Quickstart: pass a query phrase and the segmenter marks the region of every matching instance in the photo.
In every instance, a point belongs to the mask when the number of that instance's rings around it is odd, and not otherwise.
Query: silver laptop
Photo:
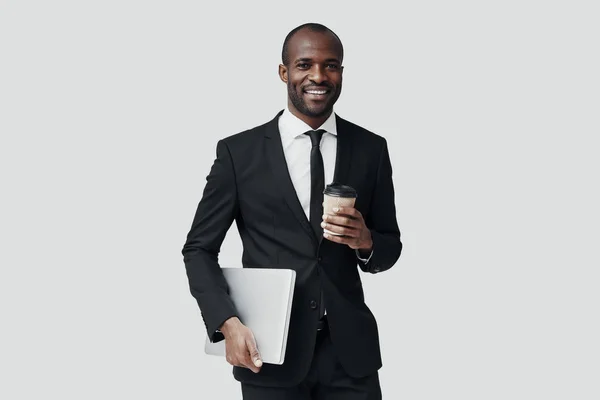
[[[289,269],[255,268],[222,268],[226,280],[229,286],[231,297],[242,323],[250,328],[254,334],[259,352],[264,363],[276,364],[280,365],[284,362],[296,275],[296,271]],[[205,345],[205,353],[211,355],[225,356],[225,340],[215,343],[211,343],[207,335]]]

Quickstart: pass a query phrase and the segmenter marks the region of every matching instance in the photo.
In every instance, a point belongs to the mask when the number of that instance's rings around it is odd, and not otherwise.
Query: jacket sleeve
[[[182,250],[183,257],[191,293],[198,303],[209,338],[213,342],[223,340],[223,335],[217,331],[225,320],[233,316],[237,316],[237,312],[229,295],[229,289],[218,261],[218,256],[221,246],[226,234],[237,215],[239,208],[235,178],[231,155],[227,146],[223,141],[218,141],[216,152],[216,158],[211,169],[190,230]]]
[[[372,255],[368,263],[358,260],[358,265],[364,272],[377,273],[387,270],[393,266],[399,258],[402,248],[402,244],[400,240],[400,233],[397,222],[395,203],[395,197],[392,176],[392,168],[386,140],[384,138],[380,154],[375,186],[374,189],[369,214],[365,223],[371,232],[373,243]]]

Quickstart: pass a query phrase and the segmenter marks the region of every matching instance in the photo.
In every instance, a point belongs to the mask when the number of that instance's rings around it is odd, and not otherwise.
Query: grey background
[[[215,153],[216,140],[270,120],[285,104],[286,92],[276,73],[282,41],[289,30],[306,21],[323,22],[340,35],[346,50],[343,93],[335,109],[342,116],[386,137],[391,150],[399,222],[405,249],[396,267],[380,275],[362,275],[367,301],[380,323],[384,365],[380,374],[385,399],[600,399],[599,256],[598,163],[599,103],[598,10],[593,1],[510,1],[318,2],[78,1],[1,1],[0,6],[0,171],[2,188],[0,274],[0,397],[4,399],[209,399],[240,399],[239,386],[224,360],[203,355],[205,334],[199,311],[189,291],[180,252]],[[222,265],[239,266],[241,247],[234,227],[222,247]]]

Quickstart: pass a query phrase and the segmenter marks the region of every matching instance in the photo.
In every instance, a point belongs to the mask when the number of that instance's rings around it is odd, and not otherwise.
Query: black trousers
[[[317,333],[317,341],[311,366],[308,375],[302,383],[296,386],[288,388],[276,388],[259,386],[242,383],[241,388],[244,400],[381,400],[382,396],[378,373],[359,379],[353,378],[346,374],[335,354],[328,329],[326,328]]]

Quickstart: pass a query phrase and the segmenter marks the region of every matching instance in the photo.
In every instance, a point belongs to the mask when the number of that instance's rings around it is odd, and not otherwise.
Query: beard
[[[333,107],[341,92],[341,84],[335,87],[328,85],[327,86],[330,91],[328,99],[326,101],[311,105],[306,102],[303,96],[303,89],[299,87],[295,87],[289,80],[287,83],[288,92],[288,96],[295,108],[304,115],[311,117],[320,117],[326,115],[332,111]]]

